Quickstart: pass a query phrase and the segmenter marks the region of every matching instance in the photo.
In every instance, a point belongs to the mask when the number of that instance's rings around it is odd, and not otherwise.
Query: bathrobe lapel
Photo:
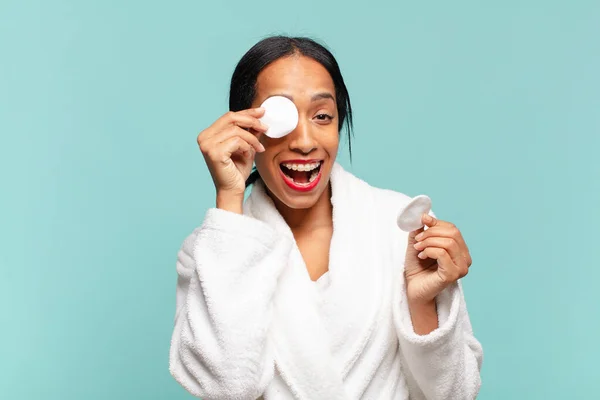
[[[324,296],[322,313],[330,335],[333,355],[345,380],[373,334],[382,301],[381,294],[382,290],[381,249],[377,245],[378,233],[374,211],[378,205],[374,203],[371,187],[346,171],[336,162],[332,170],[331,177],[334,231],[331,245],[329,270],[331,283]]]
[[[376,256],[376,233],[369,212],[374,206],[366,184],[344,171],[339,165],[335,163],[331,176],[334,231],[330,250],[329,271],[329,286],[324,294],[319,292],[315,283],[310,278],[298,247],[293,247],[286,267],[279,278],[278,286],[273,302],[273,314],[271,333],[276,356],[275,363],[279,373],[296,398],[303,399],[346,399],[350,398],[344,387],[344,380],[372,336],[381,299],[378,295],[381,283]],[[293,234],[266,193],[263,183],[259,181],[253,188],[246,205],[246,213],[270,225],[280,233],[294,240]]]

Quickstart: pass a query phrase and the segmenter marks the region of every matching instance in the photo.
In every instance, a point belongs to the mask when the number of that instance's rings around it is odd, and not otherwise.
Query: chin
[[[291,209],[301,210],[304,209],[310,209],[316,204],[320,197],[321,192],[319,195],[307,197],[303,197],[301,198],[297,197],[281,196],[285,198],[277,196],[279,200],[286,206]]]

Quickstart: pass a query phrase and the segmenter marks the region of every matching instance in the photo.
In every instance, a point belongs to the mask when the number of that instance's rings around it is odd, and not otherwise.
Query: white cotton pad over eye
[[[259,120],[268,127],[268,129],[265,134],[272,138],[280,138],[292,132],[297,126],[299,117],[297,108],[293,102],[287,98],[282,96],[273,96],[266,99],[261,105],[265,110],[265,115]]]
[[[406,232],[410,232],[423,227],[421,220],[422,215],[431,212],[431,199],[425,195],[420,195],[415,197],[398,213],[397,220],[397,224],[400,229]]]

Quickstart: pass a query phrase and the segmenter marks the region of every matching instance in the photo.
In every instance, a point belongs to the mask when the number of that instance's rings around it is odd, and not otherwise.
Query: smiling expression
[[[256,154],[255,163],[261,177],[271,194],[288,207],[294,209],[310,208],[318,201],[328,187],[331,170],[336,158],[339,143],[338,116],[334,83],[327,70],[318,62],[305,56],[295,55],[276,60],[260,72],[257,79],[256,94],[252,107],[258,107],[267,98],[277,95],[284,96],[292,100],[298,109],[299,119],[297,127],[289,134],[281,138],[275,139],[262,135],[260,139],[266,150],[262,153]]]

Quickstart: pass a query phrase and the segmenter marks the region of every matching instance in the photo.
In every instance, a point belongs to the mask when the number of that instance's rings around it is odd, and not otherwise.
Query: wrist
[[[434,300],[425,302],[409,302],[409,310],[414,332],[419,335],[425,335],[430,333],[434,330],[438,328],[438,324],[437,305],[435,299]]]
[[[233,212],[239,214],[243,214],[243,206],[244,194],[238,194],[223,192],[217,192],[216,201],[216,207],[223,210]]]
[[[409,309],[420,310],[435,309],[437,305],[436,304],[436,299],[434,298],[430,300],[414,300],[408,299],[408,303]]]

